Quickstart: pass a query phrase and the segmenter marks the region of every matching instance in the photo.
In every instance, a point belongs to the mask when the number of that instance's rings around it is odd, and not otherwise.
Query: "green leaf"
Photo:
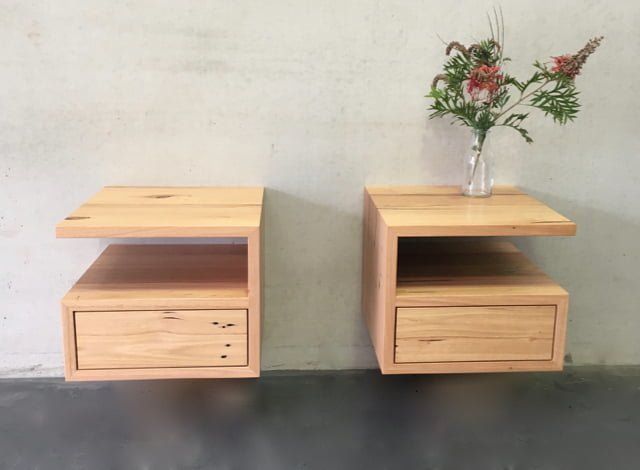
[[[575,119],[579,110],[580,106],[578,99],[579,94],[572,82],[568,82],[564,81],[557,81],[553,89],[549,90],[542,90],[535,92],[531,100],[531,105],[543,111],[546,115],[550,115],[554,121],[559,123],[564,124]]]

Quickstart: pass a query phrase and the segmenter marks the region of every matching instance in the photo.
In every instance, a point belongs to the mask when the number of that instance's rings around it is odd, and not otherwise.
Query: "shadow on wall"
[[[597,210],[551,194],[543,193],[521,186],[523,190],[548,204],[562,214],[576,222],[578,227],[576,238],[524,238],[515,240],[517,245],[550,276],[570,292],[570,303],[567,352],[576,364],[628,364],[640,362],[640,344],[637,340],[637,331],[632,327],[637,320],[637,267],[640,260],[640,244],[636,241],[640,230],[639,221]]]
[[[370,368],[376,366],[375,357],[360,313],[361,285],[362,220],[361,209],[355,213],[346,212],[330,204],[322,204],[269,188],[265,193],[264,236],[263,362],[262,369]]]

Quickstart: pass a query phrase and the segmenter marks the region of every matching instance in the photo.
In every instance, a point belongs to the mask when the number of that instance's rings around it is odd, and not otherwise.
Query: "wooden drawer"
[[[247,310],[169,310],[147,311],[74,311],[77,370],[209,367],[234,366],[246,366],[248,362],[247,343]]]
[[[553,357],[553,349],[556,320],[556,305],[539,305],[537,306],[456,306],[397,308],[395,334],[395,363],[463,362],[504,361],[550,361]]]

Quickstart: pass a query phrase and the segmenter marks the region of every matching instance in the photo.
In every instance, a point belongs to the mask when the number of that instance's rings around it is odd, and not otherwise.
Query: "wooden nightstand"
[[[263,188],[106,187],[57,225],[56,236],[67,238],[105,237],[112,238],[222,238],[221,244],[109,245],[61,301],[65,354],[65,373],[67,380],[110,380],[188,378],[253,377],[260,376],[261,254],[261,227]]]
[[[457,186],[408,186],[403,187],[366,187],[364,208],[363,310],[381,370],[384,374],[525,371],[561,370],[563,365],[568,299],[568,293],[545,275],[510,243],[487,238],[467,239],[463,237],[509,236],[575,236],[576,224],[514,187],[498,187],[491,198],[468,198],[460,195]]]

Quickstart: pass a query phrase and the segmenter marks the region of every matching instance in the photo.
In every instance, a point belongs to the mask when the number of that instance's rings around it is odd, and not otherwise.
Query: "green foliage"
[[[529,113],[511,113],[500,125],[505,127],[509,127],[515,130],[524,138],[527,143],[532,143],[533,139],[529,136],[528,131],[521,126],[522,122],[529,116]]]
[[[477,44],[472,45],[470,48],[470,54],[474,64],[477,64],[493,66],[509,59],[503,59],[500,46],[494,39],[486,39]]]
[[[469,99],[465,94],[465,86],[473,69],[480,65],[494,66],[501,60],[500,49],[496,42],[490,39],[471,46],[466,52],[458,52],[447,60],[444,66],[444,74],[446,78],[443,88],[433,87],[426,97],[434,99],[430,107],[431,118],[442,117],[449,115],[453,118],[454,122],[485,132],[495,125],[495,112],[490,111],[497,109],[508,101],[509,97],[505,90],[501,91],[495,98],[492,103],[480,103]]]
[[[531,105],[538,108],[543,111],[545,115],[550,115],[554,121],[560,124],[564,124],[575,119],[580,107],[578,99],[579,92],[575,88],[575,86],[560,82],[556,82],[554,88],[550,90],[540,90],[534,93],[531,100]]]
[[[516,106],[527,106],[539,109],[559,124],[564,124],[575,119],[580,108],[577,91],[573,80],[560,72],[553,72],[544,64],[537,61],[533,64],[534,72],[527,80],[520,81],[504,72],[504,65],[509,59],[502,56],[502,47],[493,37],[466,48],[457,43],[449,44],[448,49],[452,54],[444,64],[443,74],[426,96],[434,100],[429,107],[431,118],[450,116],[453,122],[484,132],[496,126],[508,127],[514,129],[529,143],[533,142],[527,130],[522,127],[524,121],[529,117],[530,113],[511,112]],[[472,78],[483,66],[492,67],[500,67],[500,75],[495,80],[494,89],[480,97],[472,94],[467,89]]]
[[[454,96],[462,98],[463,96],[463,87],[464,83],[468,78],[470,73],[474,66],[473,62],[464,55],[462,54],[457,54],[450,58],[444,65],[444,72],[447,78],[446,83],[446,90],[454,95]]]

